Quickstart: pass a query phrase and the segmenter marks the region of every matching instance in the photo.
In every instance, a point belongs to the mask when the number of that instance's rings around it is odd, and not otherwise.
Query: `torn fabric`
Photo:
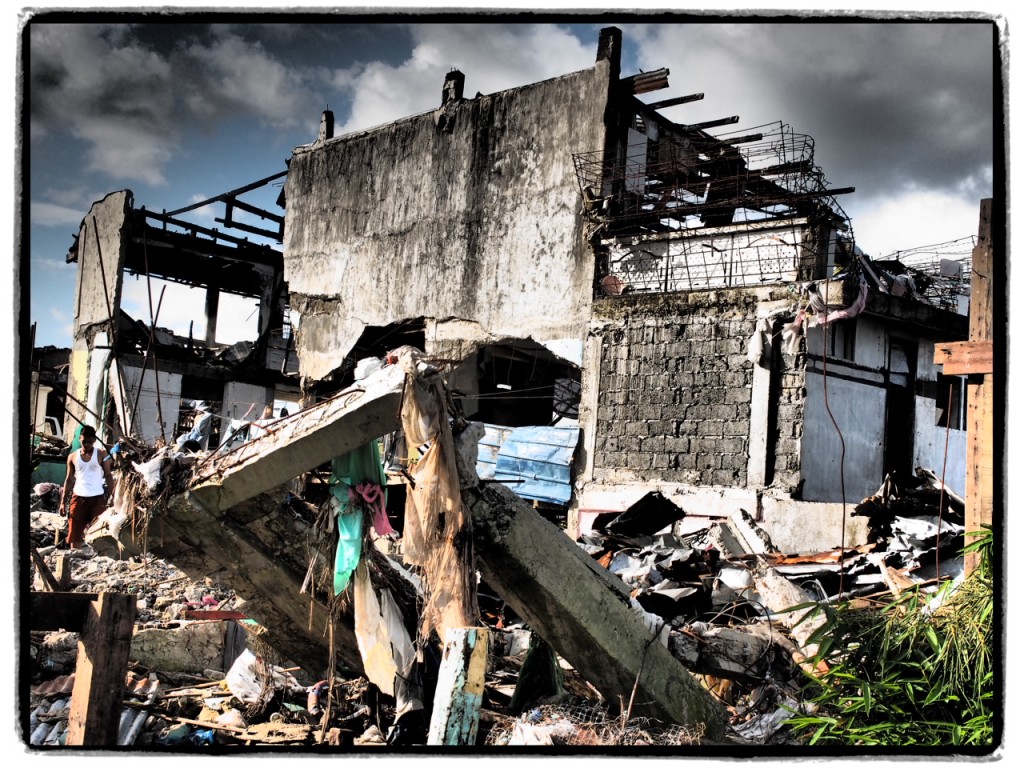
[[[374,515],[374,505],[383,510],[386,480],[376,439],[362,446],[332,460],[332,472],[330,480],[332,510],[336,513],[339,538],[336,551],[333,582],[335,595],[340,594],[348,585],[352,575],[361,558],[364,527],[364,514]]]
[[[755,330],[748,343],[747,358],[753,363],[763,368],[770,368],[771,330],[771,324],[767,318],[761,318],[757,323]]]
[[[473,626],[477,620],[476,575],[473,559],[471,518],[463,506],[456,464],[456,450],[448,417],[447,396],[443,381],[439,376],[423,369],[422,353],[410,347],[404,347],[392,353],[406,374],[406,386],[401,415],[410,457],[415,456],[420,446],[429,442],[429,447],[409,473],[412,479],[407,493],[403,545],[405,562],[423,566],[426,596],[419,636],[427,639],[433,629],[443,639],[449,628]]]
[[[353,581],[354,603],[354,627],[366,677],[385,694],[396,698],[396,719],[407,712],[423,708],[423,701],[414,694],[410,697],[410,687],[398,684],[401,678],[406,677],[415,660],[415,648],[403,622],[401,612],[388,588],[375,589],[364,561],[357,567]]]

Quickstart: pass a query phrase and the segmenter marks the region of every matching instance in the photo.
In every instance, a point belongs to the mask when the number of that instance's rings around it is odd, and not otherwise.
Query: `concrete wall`
[[[75,333],[76,337],[93,324],[107,322],[120,306],[121,273],[124,257],[124,225],[132,206],[133,195],[128,189],[111,193],[93,205],[82,223],[77,244],[78,267],[75,296]]]
[[[815,242],[804,226],[805,220],[780,224],[773,222],[757,222],[692,232],[685,230],[673,234],[618,238],[608,246],[608,274],[620,280],[623,286],[636,290],[674,291],[740,287],[797,281],[807,269],[806,264],[817,262]]]
[[[585,384],[585,397],[594,400],[596,409],[585,416],[595,436],[591,447],[592,481],[605,484],[664,481],[700,486],[743,487],[747,486],[753,365],[746,357],[747,344],[756,326],[759,303],[772,299],[770,288],[625,297],[595,301],[595,323],[602,323],[598,379]]]
[[[69,440],[80,421],[99,427],[97,418],[86,413],[85,404],[91,392],[95,393],[96,387],[90,385],[90,350],[97,332],[110,333],[109,318],[116,315],[120,306],[121,282],[121,270],[124,260],[124,225],[132,206],[133,195],[129,189],[111,193],[93,205],[81,225],[77,243],[77,270],[74,304],[74,333],[67,391],[80,402],[69,399],[67,403],[68,416],[65,420],[65,438]]]
[[[610,67],[604,60],[591,69],[525,87],[459,102],[440,123],[440,110],[295,150],[288,174],[284,259],[291,306],[301,317],[296,338],[302,376],[319,380],[338,367],[366,324],[381,326],[408,318],[473,320],[481,335],[497,338],[532,338],[539,342],[584,338],[590,313],[593,258],[583,232],[573,154],[603,148]]]
[[[587,344],[580,421],[583,426],[583,469],[577,477],[577,498],[570,524],[585,530],[597,512],[624,510],[649,491],[658,490],[688,512],[678,531],[689,532],[741,509],[756,513],[760,492],[767,487],[782,495],[794,491],[799,481],[804,398],[804,356],[785,354],[777,338],[770,343],[769,368],[758,367],[747,358],[747,347],[760,319],[769,319],[777,333],[782,323],[771,315],[793,305],[785,287],[668,294],[648,294],[595,300],[594,325]]]
[[[225,420],[221,428],[221,436],[226,434],[227,421],[244,417],[250,420],[261,419],[265,405],[273,405],[275,399],[273,387],[237,382],[225,382],[222,400],[222,407],[219,415]]]
[[[774,545],[783,553],[807,553],[820,552],[837,547],[843,542],[847,548],[867,543],[867,517],[850,517],[854,507],[837,503],[817,503],[803,502],[766,495],[762,500],[762,517],[759,523],[769,534]]]

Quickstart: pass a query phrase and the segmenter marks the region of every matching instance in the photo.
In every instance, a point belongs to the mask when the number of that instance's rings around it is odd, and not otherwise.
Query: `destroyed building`
[[[202,204],[163,214],[135,208],[130,191],[114,192],[91,209],[67,258],[79,264],[66,436],[83,420],[100,426],[109,412],[124,423],[123,432],[149,442],[188,428],[188,402],[212,403],[223,426],[283,397],[312,402],[351,383],[356,361],[408,343],[452,364],[450,383],[468,418],[486,423],[480,467],[519,484],[520,496],[566,512],[570,530],[585,530],[598,513],[625,509],[654,487],[688,510],[693,527],[743,508],[764,526],[785,551],[815,550],[837,540],[841,504],[868,497],[890,471],[898,477],[945,462],[948,484],[964,493],[963,377],[943,377],[932,363],[934,343],[966,338],[967,318],[923,296],[857,250],[838,197],[852,189],[831,187],[815,162],[813,140],[780,123],[717,136],[708,131],[738,122],[737,116],[698,125],[673,123],[660,110],[704,97],[698,94],[645,103],[637,96],[668,87],[668,70],[620,75],[621,34],[613,27],[602,32],[594,68],[494,94],[465,98],[463,73],[447,74],[437,110],[337,138],[328,112],[315,142],[295,149],[287,171],[212,200],[225,205],[220,231],[189,224],[179,215]],[[206,339],[178,338],[120,310],[121,282],[126,275],[162,277],[207,289]],[[213,344],[220,292],[250,296],[259,302],[257,341],[227,346]],[[243,203],[243,192],[285,176],[282,216]],[[281,240],[282,250],[251,243],[230,229]],[[242,224],[238,212],[256,214],[274,228]]]
[[[813,141],[780,124],[716,137],[710,131],[737,118],[695,125],[670,122],[660,110],[701,98],[699,94],[646,103],[637,97],[668,86],[667,70],[621,76],[619,31],[603,29],[594,68],[503,92],[465,99],[463,73],[448,73],[437,110],[337,138],[328,112],[315,141],[295,149],[284,177],[280,216],[239,200],[253,185],[221,195],[224,230],[209,230],[179,218],[188,209],[158,214],[136,206],[130,191],[114,192],[92,207],[67,258],[78,267],[65,437],[82,421],[99,426],[103,440],[171,441],[187,428],[188,402],[213,403],[221,428],[210,448],[229,439],[223,427],[287,395],[306,407],[263,441],[203,461],[145,545],[194,574],[230,570],[237,591],[292,659],[322,670],[328,644],[353,668],[362,662],[348,626],[327,640],[328,612],[302,581],[306,526],[266,492],[398,427],[406,383],[392,371],[377,392],[349,390],[362,362],[410,345],[447,370],[447,384],[466,418],[486,425],[477,450],[477,473],[491,483],[464,490],[482,579],[609,699],[635,685],[655,713],[683,722],[711,718],[677,693],[692,681],[635,613],[631,594],[567,536],[551,537],[537,516],[520,515],[512,492],[545,511],[563,510],[571,534],[656,492],[686,511],[674,528],[683,535],[744,509],[784,552],[809,552],[864,542],[868,521],[842,517],[841,509],[874,493],[881,477],[948,462],[945,482],[962,495],[966,463],[962,413],[961,378],[940,376],[932,362],[934,344],[967,337],[967,318],[924,299],[913,284],[858,252],[838,197],[853,190],[829,186],[814,160]],[[122,281],[131,275],[181,281],[207,290],[205,338],[180,337],[159,329],[159,318],[133,319],[120,310]],[[257,341],[229,346],[214,343],[220,293],[245,295],[259,302]],[[227,233],[233,228],[281,242],[280,250]],[[240,223],[237,210],[271,221],[277,230]]]
[[[248,416],[254,420],[278,400],[298,401],[298,389],[287,371],[295,365],[288,322],[287,293],[280,251],[226,230],[238,230],[279,239],[283,216],[256,208],[240,199],[245,192],[273,181],[275,176],[178,211],[156,212],[136,207],[130,190],[114,192],[92,206],[66,258],[78,266],[74,302],[74,335],[67,389],[65,435],[69,440],[78,423],[92,423],[109,443],[124,435],[150,444],[159,438],[170,443],[193,412],[187,404],[204,403],[217,410],[212,445],[228,436],[218,425]],[[156,278],[206,290],[204,338],[178,337],[158,326],[163,292],[150,296],[150,318],[131,318],[120,308],[124,280]],[[215,343],[219,301],[223,293],[255,299],[256,341],[228,345]],[[215,230],[183,220],[179,215],[197,207],[215,203],[224,205],[223,230]],[[241,211],[269,220],[277,229],[258,228],[237,219]],[[117,434],[106,425],[118,424]]]
[[[302,319],[295,341],[302,379],[313,383],[339,375],[352,351],[369,336],[416,330],[430,356],[459,362],[450,378],[468,417],[508,427],[532,426],[579,435],[571,471],[572,510],[578,526],[602,511],[624,508],[655,486],[696,516],[727,515],[742,507],[763,523],[784,550],[811,550],[838,540],[839,442],[828,408],[845,434],[845,502],[857,501],[874,491],[883,473],[936,465],[944,448],[944,403],[930,353],[934,341],[966,337],[966,318],[903,295],[857,252],[836,196],[852,190],[829,187],[814,161],[813,140],[780,125],[718,139],[703,125],[673,124],[659,110],[699,95],[645,104],[637,96],[668,86],[667,70],[622,77],[619,70],[620,34],[603,30],[594,68],[495,94],[464,98],[462,73],[447,75],[438,109],[344,137],[325,136],[293,152],[286,187],[284,262],[292,306]],[[827,310],[852,307],[847,317],[807,331],[804,346],[796,316],[823,320]],[[950,484],[963,489],[963,432],[954,432]]]

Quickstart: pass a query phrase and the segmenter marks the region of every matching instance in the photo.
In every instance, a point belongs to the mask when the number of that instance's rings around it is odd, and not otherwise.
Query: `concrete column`
[[[579,501],[582,488],[594,481],[594,460],[597,437],[597,426],[598,398],[600,386],[603,340],[602,335],[593,335],[588,338],[584,347],[579,420],[583,436],[582,465],[575,477],[575,504],[569,511],[567,522],[567,533],[574,539],[579,535]]]
[[[764,368],[755,363],[753,369],[750,409],[749,450],[747,470],[747,485],[752,488],[762,488],[766,485],[768,451],[769,407],[771,368]]]
[[[688,726],[705,725],[705,743],[722,743],[726,714],[662,643],[661,620],[639,610],[622,581],[608,573],[556,527],[508,489],[490,484],[464,491],[462,498],[472,512],[477,564],[486,582],[542,637],[615,707],[629,701],[636,686],[632,714]]]
[[[463,73],[457,70],[452,70],[446,74],[442,94],[442,105],[462,100],[464,92],[465,76]]]

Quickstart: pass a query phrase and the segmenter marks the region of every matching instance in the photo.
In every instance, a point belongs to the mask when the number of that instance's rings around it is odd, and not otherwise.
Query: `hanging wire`
[[[845,475],[844,471],[846,448],[843,434],[830,407],[828,393],[828,373],[827,368],[829,328],[828,311],[824,312],[822,351],[822,379],[825,408],[839,438],[841,448],[839,470],[841,497],[841,531],[840,552],[845,554],[846,524],[846,508]],[[839,596],[842,597],[844,590],[845,564],[845,557],[841,554],[839,562]],[[827,310],[829,298],[829,282],[825,280],[825,304]]]

